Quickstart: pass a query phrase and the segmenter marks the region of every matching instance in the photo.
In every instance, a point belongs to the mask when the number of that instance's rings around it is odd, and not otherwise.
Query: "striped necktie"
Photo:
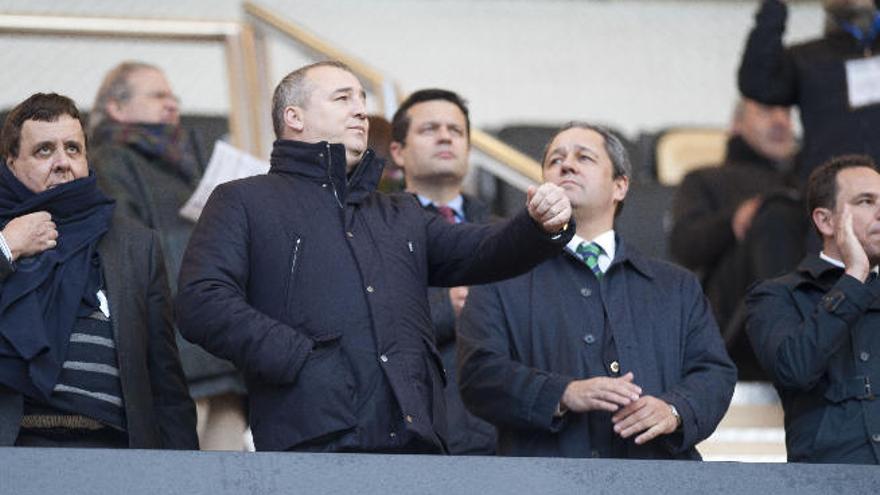
[[[576,252],[577,254],[590,269],[593,272],[597,279],[602,279],[603,273],[598,264],[598,258],[604,251],[597,243],[584,241],[577,247]]]
[[[444,219],[448,223],[453,224],[457,223],[456,220],[456,216],[455,212],[451,207],[447,206],[436,206],[437,211]]]

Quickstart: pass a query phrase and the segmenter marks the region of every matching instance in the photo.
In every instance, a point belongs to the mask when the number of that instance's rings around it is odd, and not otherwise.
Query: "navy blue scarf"
[[[13,175],[4,162],[0,161],[0,225],[4,226],[13,218],[39,211],[50,212],[59,234],[57,246],[32,257],[17,259],[16,271],[0,284],[0,382],[28,396],[45,400],[52,393],[66,355],[71,332],[84,301],[94,304],[101,284],[100,265],[95,262],[97,244],[110,225],[114,202],[98,189],[94,175],[57,186],[40,193],[33,193]]]
[[[180,125],[164,124],[130,123],[120,123],[108,120],[99,125],[92,133],[92,147],[96,148],[105,144],[115,144],[133,149],[150,161],[159,166],[165,166],[182,177],[194,187],[198,184],[201,176],[200,166],[195,154],[192,140],[189,139],[186,132]]]

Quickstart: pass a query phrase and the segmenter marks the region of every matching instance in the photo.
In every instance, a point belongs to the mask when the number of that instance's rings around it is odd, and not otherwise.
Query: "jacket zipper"
[[[330,150],[330,145],[328,141],[325,145],[327,160],[327,176],[331,186],[334,197],[340,209],[344,209],[344,206],[340,200],[336,186],[332,176],[332,156]]]
[[[291,277],[294,275],[297,263],[299,250],[301,243],[301,238],[297,237],[293,250],[293,254],[290,271]]]

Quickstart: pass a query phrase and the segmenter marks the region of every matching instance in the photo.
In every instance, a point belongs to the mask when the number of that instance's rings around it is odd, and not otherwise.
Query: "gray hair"
[[[306,76],[310,70],[319,67],[335,67],[353,73],[350,67],[341,62],[329,60],[307,65],[295,70],[284,77],[275,88],[272,101],[272,121],[276,138],[281,139],[285,127],[284,120],[284,113],[286,107],[293,106],[305,107],[313,89]]]
[[[137,61],[127,61],[121,63],[109,71],[104,78],[96,96],[89,118],[88,132],[92,133],[103,121],[109,118],[106,111],[107,105],[112,101],[123,103],[129,100],[132,96],[132,89],[129,83],[129,76],[136,71],[148,69],[162,72],[157,66]]]

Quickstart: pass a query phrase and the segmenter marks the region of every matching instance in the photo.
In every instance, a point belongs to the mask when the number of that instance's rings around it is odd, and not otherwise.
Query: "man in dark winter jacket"
[[[439,216],[424,210],[410,193],[390,196],[374,192],[383,168],[367,148],[366,96],[361,84],[347,67],[337,62],[320,62],[289,73],[274,90],[272,115],[276,135],[269,174],[220,185],[211,196],[194,231],[184,257],[177,300],[179,328],[184,335],[214,353],[234,362],[245,374],[250,396],[250,420],[258,450],[402,452],[445,452],[445,374],[436,348],[426,293],[427,285],[452,286],[484,283],[516,275],[560,251],[572,232],[568,225],[571,209],[561,189],[549,183],[530,190],[527,208],[510,221],[496,226],[450,225]]]
[[[757,286],[747,297],[748,312],[747,333],[761,363],[772,377],[784,407],[787,455],[790,462],[880,464],[880,402],[876,397],[880,374],[880,282],[877,277],[880,260],[880,174],[870,157],[863,155],[847,155],[833,159],[813,172],[809,180],[807,198],[811,219],[822,240],[822,251],[818,254],[809,254],[793,272]]]
[[[148,228],[156,230],[161,239],[173,297],[182,256],[195,223],[179,214],[180,208],[191,196],[201,177],[202,165],[197,160],[193,145],[180,123],[178,101],[162,71],[157,67],[139,62],[123,62],[107,74],[97,94],[90,120],[91,162],[97,176],[99,187],[116,200],[119,212]],[[198,413],[198,429],[201,447],[206,450],[243,450],[246,425],[243,398],[245,392],[243,380],[231,363],[217,358],[185,340],[177,339],[190,392],[196,402]]]
[[[643,256],[614,232],[614,219],[628,192],[631,167],[621,140],[602,127],[575,122],[552,138],[543,161],[544,179],[562,186],[570,198],[578,230],[563,252],[526,274],[506,281],[472,289],[462,315],[457,342],[460,386],[463,399],[471,411],[497,426],[499,455],[623,458],[700,459],[694,446],[712,433],[726,411],[735,386],[736,370],[726,353],[708,304],[695,277],[679,267]]]
[[[670,236],[670,250],[677,261],[700,274],[703,286],[740,374],[740,379],[753,380],[765,378],[743,333],[744,312],[741,301],[752,282],[777,276],[793,268],[802,256],[807,226],[803,220],[803,207],[795,189],[789,185],[787,171],[795,146],[789,108],[768,106],[744,98],[737,104],[723,164],[693,171],[686,176],[676,192],[673,209],[674,224]]]
[[[394,162],[404,170],[407,190],[416,196],[423,207],[442,216],[449,223],[477,222],[484,223],[489,221],[490,213],[488,206],[476,198],[462,192],[462,183],[468,171],[470,132],[468,109],[464,100],[454,92],[441,89],[427,89],[413,92],[399,107],[392,121],[392,139],[390,150]],[[428,288],[428,297],[438,345],[448,377],[446,392],[448,419],[448,444],[450,453],[464,455],[493,454],[495,446],[495,431],[492,425],[470,414],[462,403],[455,374],[455,335],[458,318],[467,296],[468,286],[448,288]]]
[[[864,153],[880,161],[880,142],[876,137],[880,122],[880,81],[877,76],[880,50],[880,18],[874,0],[822,0],[827,15],[825,36],[786,48],[783,43],[787,14],[787,0],[764,0],[756,16],[756,24],[748,38],[739,72],[739,89],[744,96],[768,105],[799,106],[804,135],[802,155],[798,167],[799,181],[804,181],[813,169],[831,157],[849,153]]]

